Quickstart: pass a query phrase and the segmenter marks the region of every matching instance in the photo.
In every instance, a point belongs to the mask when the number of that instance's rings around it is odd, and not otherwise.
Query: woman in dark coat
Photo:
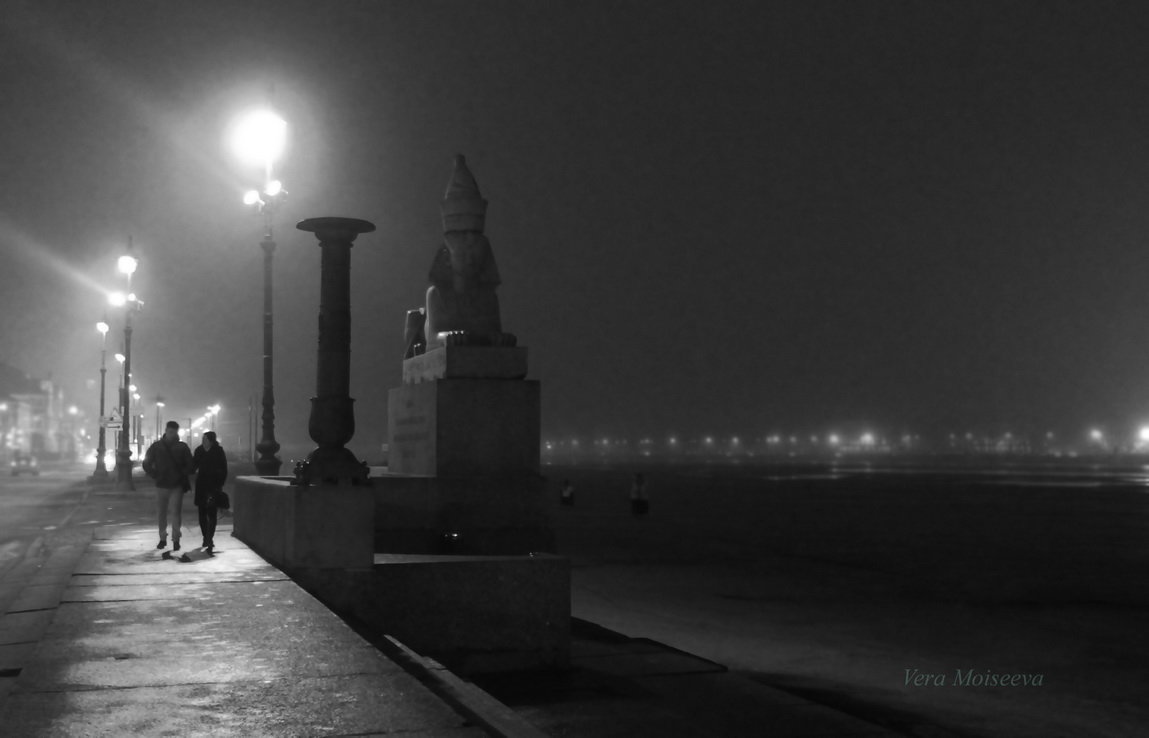
[[[193,456],[194,468],[196,476],[194,502],[199,512],[199,522],[203,538],[203,547],[209,554],[213,553],[214,543],[213,539],[217,524],[217,508],[215,504],[215,495],[221,491],[228,473],[226,456],[217,441],[217,437],[214,431],[204,432],[201,446],[196,449]]]

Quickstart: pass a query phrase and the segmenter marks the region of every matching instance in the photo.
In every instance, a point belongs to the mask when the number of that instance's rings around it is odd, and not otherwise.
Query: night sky
[[[1122,431],[1149,420],[1149,17],[1143,3],[695,2],[165,2],[4,0],[0,17],[2,329],[2,359],[33,375],[51,375],[90,416],[96,414],[100,319],[106,290],[124,288],[114,262],[131,235],[142,262],[132,287],[146,303],[133,334],[134,375],[146,398],[164,394],[172,417],[188,417],[219,401],[225,447],[246,442],[247,404],[261,389],[262,224],[240,201],[261,175],[239,164],[224,141],[227,124],[248,108],[271,103],[290,124],[290,146],[277,170],[291,196],[276,217],[275,291],[277,434],[288,460],[311,448],[305,427],[315,380],[320,251],[313,236],[293,228],[302,218],[344,214],[377,224],[352,250],[352,395],[357,398],[355,452],[371,460],[385,437],[387,390],[400,382],[404,312],[420,305],[441,229],[438,210],[456,153],[464,153],[489,204],[487,228],[501,274],[502,324],[530,349],[530,376],[542,382],[545,436],[820,432],[865,423],[892,434],[1000,431],[1081,434],[1094,424]],[[117,350],[122,320],[113,314],[109,350]]]

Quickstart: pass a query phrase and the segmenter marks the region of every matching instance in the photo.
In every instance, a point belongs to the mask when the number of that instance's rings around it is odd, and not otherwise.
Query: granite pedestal
[[[375,506],[375,590],[390,592],[395,599],[375,598],[373,619],[419,651],[418,643],[444,663],[461,672],[562,667],[569,659],[569,561],[546,553],[554,550],[554,539],[545,510],[544,478],[539,474],[540,385],[527,378],[526,348],[446,345],[403,361],[403,385],[390,391],[388,414],[389,467],[386,474],[371,477]]]

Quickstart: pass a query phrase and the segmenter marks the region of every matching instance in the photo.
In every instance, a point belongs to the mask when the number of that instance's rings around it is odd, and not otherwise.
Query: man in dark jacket
[[[193,460],[189,447],[179,439],[179,423],[168,420],[163,436],[149,447],[143,462],[143,470],[156,482],[158,528],[160,539],[157,549],[164,549],[167,544],[167,524],[170,510],[173,545],[173,551],[180,551],[183,494],[190,489],[189,476],[193,469]]]

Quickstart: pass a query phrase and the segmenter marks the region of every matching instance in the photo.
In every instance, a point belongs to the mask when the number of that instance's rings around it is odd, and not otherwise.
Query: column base
[[[273,456],[268,458],[260,458],[255,463],[255,467],[260,476],[278,476],[281,468],[282,462],[278,457]]]
[[[295,484],[303,486],[313,485],[336,486],[344,485],[361,486],[369,486],[369,467],[363,462],[359,461],[351,451],[343,446],[335,448],[318,448],[311,452],[304,463],[297,468]]]

